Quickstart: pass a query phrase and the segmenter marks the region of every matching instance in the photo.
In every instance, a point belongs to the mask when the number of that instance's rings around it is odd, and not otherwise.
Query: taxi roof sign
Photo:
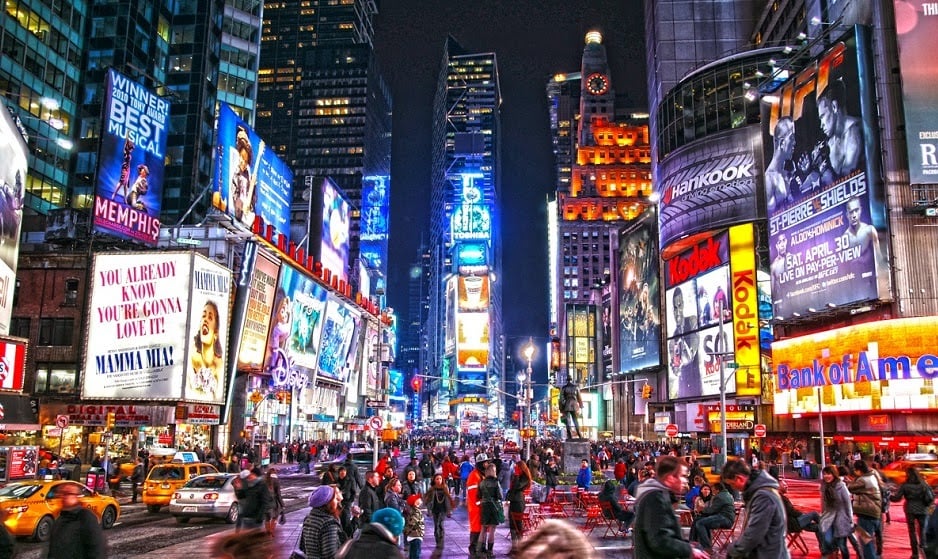
[[[192,463],[199,462],[200,460],[195,452],[187,451],[181,451],[175,453],[172,460],[173,462]]]

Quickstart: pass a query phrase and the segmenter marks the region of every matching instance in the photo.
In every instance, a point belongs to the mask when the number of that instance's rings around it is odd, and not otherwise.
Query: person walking
[[[871,537],[868,541],[858,530],[859,537],[863,551],[864,559],[877,559],[878,555],[875,545],[876,535],[882,528],[882,498],[877,477],[863,459],[854,461],[853,466],[854,470],[858,475],[853,481],[847,484],[849,492],[854,496],[853,503],[853,511],[857,518],[857,525]]]
[[[510,532],[512,544],[512,549],[516,547],[522,536],[523,530],[523,522],[520,516],[523,516],[525,509],[525,493],[531,488],[532,477],[528,466],[523,460],[519,460],[513,469],[509,484],[509,488],[507,494],[510,515],[509,522]]]
[[[267,534],[274,538],[277,524],[281,521],[281,517],[285,512],[285,505],[281,491],[281,487],[278,476],[273,468],[268,468],[263,478],[271,497],[271,505],[265,525]]]
[[[743,460],[735,460],[726,464],[721,475],[724,485],[742,493],[746,511],[746,518],[740,537],[728,547],[727,556],[732,557],[750,557],[758,559],[788,559],[789,555],[786,542],[786,526],[785,509],[778,490],[778,482],[764,470],[752,470]]]
[[[83,507],[80,498],[82,491],[79,485],[69,483],[56,486],[52,498],[61,498],[62,508],[51,529],[46,559],[107,559],[108,548],[101,525],[94,513]]]
[[[482,527],[482,523],[481,508],[479,503],[478,494],[479,485],[483,478],[483,474],[489,457],[484,453],[480,453],[475,456],[476,460],[476,467],[469,475],[466,481],[466,506],[468,515],[470,535],[468,550],[471,558],[475,556]]]
[[[404,559],[397,542],[405,526],[405,519],[399,511],[389,508],[383,508],[373,512],[371,522],[364,524],[358,537],[351,542],[345,555],[345,559]]]
[[[366,524],[370,522],[373,512],[383,507],[383,503],[377,494],[377,486],[381,477],[379,473],[373,470],[366,472],[365,480],[366,482],[359,495],[358,499],[358,503],[361,510],[360,517],[361,523]]]
[[[408,553],[409,559],[421,559],[422,544],[425,533],[425,517],[422,509],[424,502],[419,494],[412,494],[407,499],[407,508],[405,516],[405,526],[403,534],[407,541]]]
[[[821,549],[822,559],[826,559],[835,549],[839,549],[843,559],[849,559],[849,553],[847,545],[847,537],[852,533],[853,521],[853,510],[850,495],[845,484],[839,475],[838,468],[833,465],[826,465],[822,472],[821,492],[822,496],[822,507],[820,525],[822,545]]]
[[[907,524],[912,557],[917,559],[922,542],[923,531],[929,508],[933,503],[935,499],[934,493],[928,485],[922,479],[916,467],[907,467],[906,472],[906,480],[890,498],[890,502],[898,502],[905,498],[904,509]]]
[[[497,473],[495,464],[488,463],[484,470],[485,477],[479,484],[477,498],[477,503],[481,509],[481,530],[475,557],[479,559],[492,559],[494,555],[493,551],[496,526],[504,522],[504,510],[502,502],[502,491],[496,477]]]
[[[331,485],[320,485],[311,492],[308,498],[309,512],[303,521],[301,536],[307,559],[334,559],[339,548],[346,539],[346,535],[340,523],[341,504],[343,499],[341,491]]]
[[[144,465],[142,459],[138,456],[135,460],[135,464],[132,473],[130,477],[132,493],[132,503],[137,503],[139,490],[139,486],[145,479]]]
[[[558,480],[560,473],[560,469],[555,458],[551,456],[546,461],[542,468],[544,473],[545,486],[547,489],[545,496],[548,496],[555,491],[558,484]]]
[[[456,498],[466,498],[465,493],[468,478],[475,468],[467,453],[463,457],[459,467],[459,481],[455,493]]]
[[[233,480],[232,484],[235,490],[235,495],[238,500],[240,509],[239,526],[248,529],[262,528],[272,507],[273,499],[263,479],[259,479],[261,473],[258,467],[251,470],[242,470],[238,477]]]
[[[385,507],[394,508],[403,514],[405,512],[406,504],[406,500],[402,493],[402,481],[398,478],[393,478],[388,484],[384,500]]]
[[[421,495],[425,492],[422,486],[422,482],[418,480],[418,473],[413,470],[406,472],[405,480],[402,483],[402,490],[401,494],[402,498],[406,500],[408,498],[412,495]]]
[[[644,559],[709,559],[709,555],[704,551],[693,546],[683,538],[681,528],[672,506],[672,499],[682,493],[686,484],[687,465],[674,456],[667,455],[660,458],[657,463],[656,478],[648,479],[637,488],[633,539],[634,543],[634,556]]]
[[[425,503],[433,519],[434,535],[437,549],[443,546],[445,534],[444,524],[444,520],[452,516],[453,500],[446,485],[442,474],[436,474],[433,479],[431,487],[425,495]]]

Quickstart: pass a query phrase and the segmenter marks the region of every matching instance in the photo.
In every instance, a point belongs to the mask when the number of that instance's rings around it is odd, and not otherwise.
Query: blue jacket
[[[585,489],[589,489],[590,485],[591,485],[592,475],[591,469],[587,466],[580,469],[577,475],[576,479],[576,483],[578,487]]]

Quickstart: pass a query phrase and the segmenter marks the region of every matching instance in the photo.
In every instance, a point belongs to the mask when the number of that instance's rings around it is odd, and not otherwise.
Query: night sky
[[[547,340],[548,320],[546,201],[553,190],[554,179],[545,88],[548,78],[554,74],[579,71],[585,33],[595,28],[602,32],[617,93],[628,93],[631,106],[646,109],[642,0],[386,0],[379,3],[379,13],[375,21],[375,48],[393,96],[393,124],[391,218],[388,298],[403,324],[407,322],[408,268],[415,261],[422,237],[428,238],[432,104],[446,36],[451,34],[467,51],[496,53],[502,96],[502,219],[504,254],[503,288],[505,332],[510,347],[516,338],[531,336]]]

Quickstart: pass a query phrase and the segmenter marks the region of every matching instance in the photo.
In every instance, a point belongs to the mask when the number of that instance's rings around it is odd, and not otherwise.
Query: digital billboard
[[[357,342],[361,317],[359,313],[353,310],[349,305],[337,298],[330,296],[327,302],[323,325],[317,370],[317,379],[324,379],[341,383],[345,383],[348,379],[350,374],[349,359],[350,354],[357,354]]]
[[[359,394],[364,394],[372,398],[377,397],[381,389],[380,364],[378,359],[379,333],[376,322],[366,321],[362,352],[361,363],[362,369],[366,372],[361,377],[362,383],[359,389]]]
[[[661,310],[656,225],[649,215],[632,227],[620,233],[618,270],[619,292],[619,371],[631,372],[660,365]]]
[[[897,37],[907,146],[909,163],[909,184],[935,184],[938,180],[938,90],[935,86],[938,81],[938,66],[934,65],[935,47],[935,37],[938,32],[938,19],[930,3],[922,2],[913,3],[906,0],[894,0],[896,33]],[[929,13],[925,13],[927,5]]]
[[[661,188],[659,206],[660,243],[663,249],[667,249],[672,242],[699,233],[757,219],[757,188],[761,188],[762,148],[758,125],[729,130],[711,135],[705,139],[685,146],[669,154],[660,164]]]
[[[763,130],[766,161],[765,194],[768,212],[774,315],[784,318],[831,306],[890,297],[883,190],[880,177],[877,127],[867,32],[858,27],[831,47],[812,64],[788,81],[774,96],[763,100]]]
[[[456,320],[457,324],[457,368],[461,371],[477,370],[484,371],[488,365],[490,345],[489,312],[462,312],[457,314]]]
[[[238,351],[237,370],[259,371],[263,369],[268,337],[268,331],[274,307],[280,265],[278,260],[262,251],[257,243],[246,242],[241,284],[248,292],[243,302],[244,307],[241,312],[243,323]]]
[[[0,334],[8,334],[13,308],[13,298],[22,221],[22,212],[27,174],[27,161],[28,147],[9,111],[3,108],[0,112],[0,186],[2,190],[0,213]]]
[[[458,276],[457,307],[459,312],[478,311],[483,311],[488,309],[489,303],[489,279],[488,275],[482,276],[469,275],[469,276]]]
[[[482,189],[484,175],[480,173],[465,173],[461,175],[462,189],[459,198],[459,202],[453,209],[450,218],[451,237],[455,240],[490,239],[492,230],[490,202],[486,201]]]
[[[341,193],[339,189],[331,179],[325,178],[322,183],[322,225],[320,243],[320,259],[324,269],[329,269],[338,280],[348,281],[348,266],[350,235],[350,206]]]
[[[458,276],[451,276],[446,280],[445,287],[445,316],[444,345],[444,352],[451,353],[454,351],[456,343],[456,322],[457,288]]]
[[[279,376],[294,374],[297,368],[302,368],[307,375],[315,371],[328,291],[309,276],[284,263],[281,267],[274,303],[266,354],[266,370]]]
[[[93,222],[95,230],[155,247],[159,238],[161,205],[163,192],[164,170],[170,110],[170,102],[113,69],[109,69],[106,78],[103,128],[101,132],[95,193]]]
[[[938,353],[935,346],[935,332],[938,328],[938,317],[931,316],[888,320],[859,324],[774,342],[772,346],[775,392],[774,411],[775,415],[816,414],[820,397],[823,413],[859,413],[884,410],[903,412],[914,410],[937,410],[938,406],[934,380],[938,374]]]
[[[289,238],[293,175],[290,169],[270,150],[266,149],[266,142],[226,104],[221,103],[217,123],[215,166],[212,187],[212,203],[214,207],[228,214],[249,230],[253,227],[255,215],[260,216],[265,224],[272,226],[278,237]]]
[[[91,398],[143,400],[168,399],[221,403],[225,397],[224,390],[231,275],[228,270],[195,253],[151,252],[145,253],[98,254],[94,258],[92,290],[87,319],[89,324],[82,379],[82,398]]]
[[[389,225],[389,208],[390,202],[389,195],[390,177],[386,175],[371,175],[363,177],[359,242],[359,250],[360,258],[368,268],[378,270],[386,270],[388,251]]]
[[[28,339],[0,336],[0,390],[22,392],[24,385]]]

